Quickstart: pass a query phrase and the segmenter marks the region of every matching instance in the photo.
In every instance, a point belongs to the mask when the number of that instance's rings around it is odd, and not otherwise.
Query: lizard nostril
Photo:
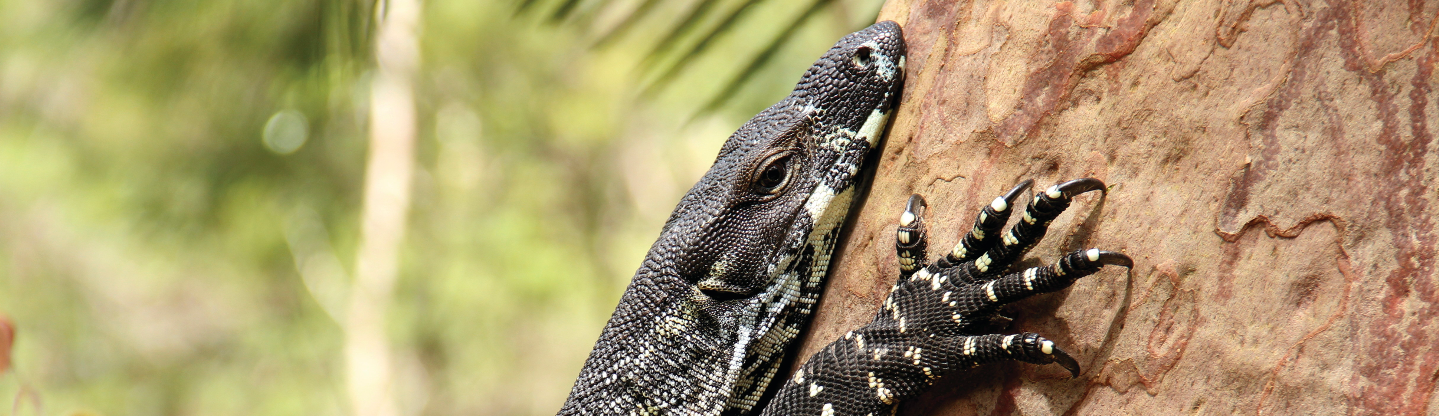
[[[868,67],[872,61],[872,49],[867,46],[861,46],[856,51],[853,60],[854,63],[861,68]]]

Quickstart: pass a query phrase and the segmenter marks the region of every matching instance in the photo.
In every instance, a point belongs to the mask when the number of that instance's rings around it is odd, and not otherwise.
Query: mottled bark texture
[[[1098,1],[1094,2],[891,0],[879,17],[902,23],[909,49],[907,83],[868,198],[856,218],[800,356],[805,358],[838,336],[869,321],[899,272],[893,246],[896,221],[911,192],[927,197],[932,253],[941,253],[957,241],[983,205],[1026,177],[1036,179],[1038,189],[1071,178],[1094,176],[1112,186],[1107,196],[1081,196],[1028,258],[1031,265],[1051,262],[1069,250],[1092,247],[1125,252],[1137,262],[1131,274],[1114,267],[1082,280],[1066,291],[1032,298],[1005,310],[1015,321],[1005,332],[1034,331],[1053,339],[1080,361],[1084,374],[1072,380],[1061,367],[1014,363],[986,366],[945,379],[901,414],[1230,414],[1439,414],[1435,401],[1439,364],[1439,278],[1436,274],[1436,129],[1439,125],[1434,68],[1439,52],[1434,30],[1439,1]]]

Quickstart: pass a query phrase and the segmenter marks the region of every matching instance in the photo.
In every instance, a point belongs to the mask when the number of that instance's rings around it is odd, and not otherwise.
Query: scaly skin
[[[806,72],[790,96],[752,118],[725,142],[713,166],[680,202],[635,275],[582,370],[560,414],[661,414],[694,415],[749,414],[756,410],[783,360],[785,351],[806,324],[820,295],[832,251],[856,190],[856,180],[868,152],[877,146],[898,94],[904,71],[904,51],[899,26],[893,22],[881,22],[842,39]]]

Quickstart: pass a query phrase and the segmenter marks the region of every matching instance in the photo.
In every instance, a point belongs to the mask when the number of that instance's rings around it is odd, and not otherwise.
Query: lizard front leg
[[[976,219],[974,228],[949,253],[921,268],[928,244],[922,215],[927,206],[919,195],[911,196],[895,236],[901,274],[872,323],[850,332],[815,355],[782,387],[764,415],[858,415],[890,413],[898,403],[918,395],[944,375],[986,363],[1014,360],[1037,364],[1057,363],[1078,377],[1080,365],[1053,342],[1035,333],[987,334],[1000,306],[1040,293],[1058,291],[1108,265],[1132,266],[1132,259],[1119,253],[1094,249],[1071,252],[1053,264],[1008,273],[1008,268],[1045,235],[1049,222],[1066,209],[1074,195],[1104,189],[1101,181],[1085,178],[1050,187],[1031,199],[1017,224],[1004,234],[999,233],[1020,196],[1032,185],[1028,180],[984,208]]]

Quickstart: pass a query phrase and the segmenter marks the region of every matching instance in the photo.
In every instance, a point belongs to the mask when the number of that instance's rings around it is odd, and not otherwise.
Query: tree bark
[[[893,246],[896,221],[910,193],[925,195],[932,254],[953,247],[983,205],[1023,179],[1035,178],[1038,189],[1076,177],[1096,177],[1111,186],[1107,196],[1084,195],[1052,225],[1048,238],[1027,256],[1032,265],[1051,262],[1070,250],[1094,247],[1125,252],[1137,262],[1131,272],[1112,266],[1060,293],[1036,296],[1005,309],[1015,320],[1006,332],[1033,331],[1055,340],[1081,363],[1084,373],[1072,380],[1061,367],[1014,363],[990,365],[946,378],[901,414],[1173,414],[1286,413],[1437,414],[1434,399],[1439,372],[1439,281],[1436,277],[1436,160],[1435,27],[1439,1],[1161,1],[1029,2],[890,0],[879,17],[903,24],[908,45],[907,83],[869,195],[854,222],[800,356],[807,357],[838,336],[871,320],[898,273]]]

